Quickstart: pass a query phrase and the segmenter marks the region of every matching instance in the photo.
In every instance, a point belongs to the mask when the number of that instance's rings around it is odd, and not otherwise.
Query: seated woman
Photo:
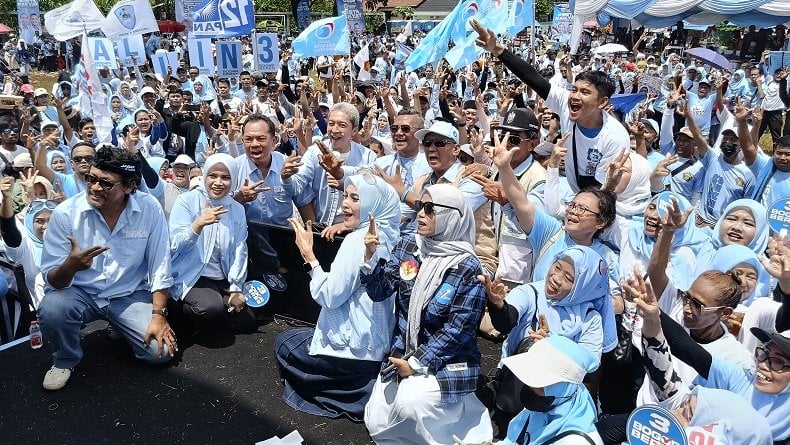
[[[486,300],[484,288],[476,277],[482,274],[482,267],[474,252],[475,226],[473,211],[460,190],[449,184],[430,185],[417,203],[417,234],[404,237],[395,248],[389,261],[371,256],[367,265],[375,264],[375,269],[363,279],[372,298],[379,299],[395,294],[397,321],[389,361],[393,366],[387,366],[376,381],[371,398],[365,409],[365,425],[376,444],[453,444],[453,434],[470,443],[491,440],[492,426],[486,409],[474,393],[480,369],[480,356],[476,336]]]
[[[376,251],[384,258],[395,244],[399,233],[400,212],[399,199],[394,190],[380,178],[367,173],[347,177],[345,181],[345,198],[342,204],[345,228],[351,231],[344,239],[331,266],[331,273],[325,271],[320,266],[313,251],[313,238],[312,223],[308,221],[305,228],[295,220],[290,220],[296,234],[296,243],[310,271],[310,289],[313,300],[322,307],[315,329],[305,328],[290,330],[279,335],[275,341],[275,353],[281,377],[285,387],[284,400],[293,408],[311,414],[334,418],[343,417],[360,423],[381,363],[389,351],[390,339],[395,322],[394,301],[390,294],[372,296],[360,278],[360,268],[363,264],[366,247]],[[378,246],[368,241],[368,237],[377,238]]]
[[[254,328],[254,315],[250,309],[245,307],[246,300],[241,292],[247,273],[247,229],[244,208],[230,196],[235,172],[233,158],[228,155],[218,154],[207,159],[207,173],[204,182],[199,188],[180,195],[176,200],[169,219],[173,284],[171,291],[173,316],[183,316],[192,328],[211,327],[226,327],[242,330]],[[234,311],[228,312],[228,307],[232,307]]]
[[[785,443],[790,433],[788,394],[790,374],[785,371],[790,367],[790,332],[779,334],[755,329],[755,333],[765,344],[756,351],[757,374],[747,372],[737,366],[713,356],[690,338],[682,327],[662,313],[651,288],[639,275],[624,285],[625,294],[636,303],[643,319],[642,344],[645,351],[645,366],[652,391],[657,397],[661,405],[670,410],[685,428],[688,436],[695,443],[727,443],[769,445],[777,443]],[[683,383],[674,370],[672,355],[696,368],[702,377],[698,380],[704,387],[697,386],[691,389]]]
[[[767,245],[770,231],[767,221],[767,210],[762,204],[750,199],[739,199],[729,204],[725,209],[714,227],[711,235],[714,245],[718,248],[726,245],[735,244],[743,245],[751,249],[759,256],[764,252]]]
[[[585,376],[598,368],[599,358],[589,351],[572,340],[561,335],[551,335],[546,338],[538,341],[526,352],[506,358],[502,362],[526,385],[521,391],[520,397],[524,408],[509,424],[506,438],[497,444],[505,445],[559,443],[566,444],[591,444],[602,445],[603,441],[596,430],[595,423],[597,417],[595,403],[583,383]]]

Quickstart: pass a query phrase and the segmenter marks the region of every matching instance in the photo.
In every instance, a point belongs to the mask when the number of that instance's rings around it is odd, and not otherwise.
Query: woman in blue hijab
[[[749,84],[749,81],[746,77],[745,71],[741,69],[735,71],[732,78],[729,83],[725,96],[729,101],[734,101],[740,98],[747,98],[753,96],[753,91]]]
[[[718,248],[726,245],[735,244],[744,245],[760,256],[766,249],[770,232],[767,220],[767,210],[763,205],[751,199],[739,199],[729,204],[724,210],[721,217],[714,226],[712,236],[714,246]]]
[[[585,443],[604,444],[595,427],[595,422],[597,418],[595,404],[590,394],[583,383],[585,376],[597,369],[600,359],[588,350],[567,337],[560,335],[550,335],[546,338],[538,341],[526,352],[506,358],[502,361],[525,386],[521,391],[520,397],[524,408],[509,424],[506,438],[498,444],[504,445],[552,443],[563,435],[571,443]],[[571,436],[578,436],[578,442],[572,440]]]
[[[331,275],[319,264],[313,252],[312,223],[308,221],[305,227],[294,219],[289,220],[296,234],[296,243],[306,263],[310,265],[310,288],[312,299],[322,307],[315,328],[299,328],[284,332],[276,338],[274,347],[280,374],[285,386],[284,399],[287,404],[300,411],[315,415],[334,418],[345,417],[356,422],[362,422],[365,405],[370,397],[380,366],[389,352],[391,336],[395,324],[394,299],[389,295],[381,299],[371,297],[360,278],[366,250],[366,237],[373,232],[378,234],[378,254],[387,259],[399,236],[400,202],[394,190],[378,176],[367,172],[345,178],[345,198],[342,203],[343,223],[350,232],[343,240],[331,266]]]
[[[196,78],[192,83],[191,90],[193,93],[193,104],[199,104],[203,102],[209,102],[216,99],[216,94],[212,83],[206,76],[202,75]]]

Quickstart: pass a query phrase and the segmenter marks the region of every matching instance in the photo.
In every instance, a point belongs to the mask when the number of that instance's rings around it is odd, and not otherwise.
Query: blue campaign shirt
[[[790,198],[790,172],[783,172],[776,169],[772,158],[764,153],[759,152],[755,161],[749,168],[757,179],[752,198],[757,201],[768,207],[775,202],[781,199],[786,199]]]
[[[86,190],[86,184],[77,178],[75,173],[66,174],[55,172],[56,180],[60,182],[62,188],[62,192],[66,198],[70,198]]]
[[[695,123],[697,124],[703,134],[707,136],[710,131],[711,119],[713,107],[716,102],[716,93],[712,91],[705,98],[701,98],[695,93],[691,92],[687,92],[688,104],[689,109],[693,115]]]
[[[728,204],[738,199],[751,197],[754,193],[755,179],[751,170],[743,163],[732,165],[726,162],[720,152],[709,147],[707,153],[700,160],[704,167],[705,175],[700,203],[696,214],[709,224],[714,224]]]
[[[63,264],[72,248],[67,236],[74,237],[80,250],[95,246],[108,246],[109,250],[95,257],[90,268],[76,273],[70,286],[77,286],[92,296],[100,306],[105,306],[110,298],[124,296],[140,290],[152,291],[169,289],[172,284],[168,228],[161,205],[151,195],[138,191],[130,195],[114,229],[110,230],[100,212],[88,203],[86,194],[82,192],[58,205],[53,211],[45,237],[41,263],[41,269],[48,290],[52,289],[47,279],[48,272]]]
[[[235,158],[237,173],[237,181],[234,187],[234,191],[238,191],[246,178],[250,185],[264,179],[263,187],[270,187],[270,190],[259,193],[257,199],[244,205],[247,220],[252,221],[287,226],[288,220],[293,214],[293,204],[295,193],[293,177],[283,181],[281,175],[282,169],[286,158],[282,153],[272,152],[271,162],[267,176],[263,179],[262,172],[245,154]]]
[[[328,186],[327,174],[319,162],[319,157],[322,153],[317,145],[312,145],[302,157],[302,166],[297,173],[291,178],[294,182],[295,204],[300,208],[314,202],[317,222],[329,225],[333,224],[334,219],[337,215],[340,204],[343,198],[342,192]],[[344,175],[353,175],[355,171],[362,167],[372,166],[376,159],[375,153],[362,145],[352,142],[348,157],[343,164]]]
[[[482,187],[468,177],[461,180],[458,187],[464,195],[467,200],[474,211],[476,211],[488,201],[482,191]],[[420,196],[428,186],[439,183],[448,183],[453,184],[460,172],[462,165],[460,161],[456,160],[452,166],[440,177],[436,177],[436,173],[432,172],[426,177],[420,179],[421,187],[419,191],[414,189]]]
[[[381,168],[386,173],[390,176],[394,174],[397,166],[400,165],[401,178],[407,188],[413,188],[416,179],[427,174],[431,173],[431,169],[421,149],[416,156],[408,159],[397,154],[387,155],[376,159],[375,165]],[[416,211],[404,203],[400,204],[402,214],[400,229],[402,235],[413,233],[415,229],[415,225],[411,223],[416,219]]]
[[[202,213],[205,207],[207,198],[201,190],[192,190],[177,197],[169,217],[170,246],[172,258],[173,287],[171,297],[179,300],[190,291],[201,276],[204,269],[210,260],[214,249],[220,249],[220,264],[222,272],[229,284],[229,292],[241,292],[247,275],[248,256],[247,251],[247,226],[244,216],[244,209],[242,205],[232,200],[227,213],[222,215],[219,223],[204,227],[199,236],[192,230],[192,224]]]

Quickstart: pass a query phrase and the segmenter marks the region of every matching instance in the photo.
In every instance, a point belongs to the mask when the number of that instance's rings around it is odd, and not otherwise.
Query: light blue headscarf
[[[740,263],[744,263],[753,267],[757,273],[757,282],[754,290],[748,295],[744,295],[740,304],[748,307],[757,298],[767,296],[770,291],[770,276],[760,262],[756,254],[750,248],[740,245],[732,244],[719,249],[714,256],[709,268],[723,272],[728,272]]]
[[[689,425],[686,429],[689,438],[696,432],[704,437],[709,436],[717,438],[714,442],[700,440],[699,443],[733,444],[768,445],[773,445],[770,425],[767,419],[739,395],[728,390],[708,388],[697,386],[693,391],[697,398],[696,409]]]
[[[33,253],[34,263],[40,266],[44,240],[36,235],[34,227],[34,222],[37,215],[45,211],[52,212],[57,204],[54,201],[38,199],[33,201],[29,205],[25,214],[24,221],[27,237],[33,242],[34,246]]]
[[[584,328],[584,321],[589,310],[593,309],[600,314],[602,321],[603,352],[607,352],[613,349],[617,343],[616,325],[613,308],[609,294],[608,271],[606,263],[598,253],[589,247],[576,245],[557,254],[553,259],[552,263],[562,259],[566,259],[572,262],[575,272],[575,278],[569,294],[559,301],[543,298],[538,298],[538,312],[544,314],[551,328],[551,333],[570,338],[574,338],[580,334]],[[535,283],[534,287],[545,295],[545,278],[544,281]]]
[[[719,248],[724,246],[720,233],[722,223],[730,212],[740,209],[746,209],[751,213],[755,221],[756,227],[754,237],[747,245],[754,252],[759,255],[763,253],[767,247],[770,231],[767,221],[767,209],[760,203],[751,199],[739,199],[729,204],[724,210],[721,217],[717,222],[713,230],[712,238],[715,247]]]
[[[734,77],[730,80],[726,94],[726,97],[733,99],[738,98],[746,97],[751,95],[751,89],[744,70],[740,69],[735,71],[734,76],[739,76],[739,80],[734,80]]]
[[[352,183],[360,197],[360,210],[359,215],[360,223],[353,233],[359,233],[363,239],[365,233],[369,228],[369,214],[373,214],[376,223],[376,227],[379,237],[380,244],[388,247],[387,252],[394,247],[400,236],[400,220],[401,216],[399,200],[393,189],[379,177],[370,173],[366,173],[348,176],[344,182],[345,187]]]
[[[65,161],[66,169],[65,174],[70,174],[74,172],[68,158],[64,153],[58,150],[47,150],[47,164],[50,169],[52,169],[52,163],[55,157],[60,157]]]
[[[693,251],[697,260],[706,265],[715,253],[715,249],[707,233],[696,227],[693,218],[688,218],[685,225],[675,232],[671,247],[670,262],[672,266],[670,279],[674,285],[680,289],[688,289],[696,277],[688,273],[695,269],[686,256],[679,254],[677,248],[688,247]],[[635,218],[629,226],[628,234],[629,242],[632,249],[647,258],[651,258],[656,238],[644,235],[644,218]],[[692,207],[690,203],[685,197],[673,192],[665,191],[654,196],[650,201],[648,206],[652,203],[656,203],[659,213],[663,216],[665,212],[664,206],[670,205],[673,198],[677,201],[679,210],[683,213]]]
[[[210,79],[204,75],[200,75],[194,80],[190,86],[190,90],[193,92],[193,103],[198,104],[205,101],[212,101],[216,99],[216,93],[213,85]],[[199,83],[202,85],[202,89],[201,93],[197,93],[194,88],[195,83]]]
[[[514,445],[526,427],[525,444],[543,444],[566,431],[576,431],[587,433],[596,432],[595,423],[597,419],[595,405],[588,391],[582,382],[560,381],[543,388],[546,396],[553,396],[557,399],[552,409],[547,413],[524,410],[509,423],[507,437],[502,443],[508,445]],[[540,342],[547,342],[540,346],[550,346],[558,352],[570,358],[581,368],[590,373],[598,367],[598,360],[596,356],[570,339],[559,335],[551,335]],[[551,369],[552,365],[559,365],[542,351],[546,348],[540,348],[523,353],[537,367],[546,367],[560,376],[564,369]]]

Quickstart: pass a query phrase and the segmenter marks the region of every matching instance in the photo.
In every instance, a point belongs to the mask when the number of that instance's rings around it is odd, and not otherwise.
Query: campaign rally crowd
[[[768,52],[785,47],[784,26],[744,36],[744,58],[728,67],[692,55],[694,43],[680,22],[664,35],[629,32],[629,52],[596,51],[604,43],[590,38],[576,54],[546,38],[534,55],[475,21],[476,44],[484,54],[468,67],[454,70],[441,63],[407,71],[396,58],[397,44],[418,45],[419,32],[399,38],[381,33],[353,37],[353,48],[370,51],[366,63],[355,62],[354,55],[302,58],[281,38],[277,72],[256,72],[249,38],[242,38],[245,68],[238,77],[209,76],[189,62],[185,35],[146,35],[144,62],[96,71],[107,103],[85,100],[85,82],[95,82],[79,37],[60,45],[68,58],[52,85],[31,81],[25,42],[6,44],[6,62],[23,53],[14,70],[6,69],[5,94],[21,97],[16,105],[0,110],[0,225],[5,257],[22,265],[44,341],[54,352],[42,386],[48,390],[62,390],[83,358],[79,332],[86,323],[107,319],[112,336],[128,343],[138,360],[165,364],[178,352],[179,338],[224,329],[242,335],[256,330],[261,320],[242,293],[251,266],[284,276],[303,272],[285,269],[266,238],[248,228],[249,221],[291,228],[320,314],[314,327],[289,329],[277,338],[273,355],[284,383],[284,401],[298,411],[364,423],[375,443],[617,444],[628,440],[627,417],[638,407],[655,403],[669,410],[695,444],[790,444],[790,307],[790,136],[785,111],[790,105],[785,67],[772,65]],[[480,337],[501,342],[501,358],[495,370],[481,369]],[[313,242],[319,236],[341,244],[330,270],[320,266]],[[150,59],[163,50],[177,53],[179,64],[156,73]],[[48,70],[61,52],[46,45],[41,49]],[[9,274],[1,288],[21,287]],[[99,117],[111,120],[111,128],[98,128]]]

